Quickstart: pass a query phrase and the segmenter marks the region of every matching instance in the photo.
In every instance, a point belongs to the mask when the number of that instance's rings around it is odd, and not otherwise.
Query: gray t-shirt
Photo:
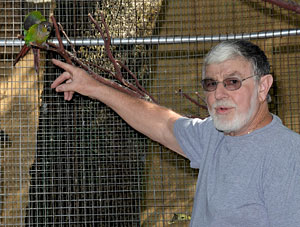
[[[300,227],[300,135],[285,127],[277,116],[273,114],[273,119],[270,124],[249,134],[241,136],[227,136],[215,129],[211,117],[204,120],[197,119],[181,118],[175,122],[174,133],[183,151],[191,162],[191,168],[199,168],[199,172],[195,196],[192,217],[190,226],[199,227]]]

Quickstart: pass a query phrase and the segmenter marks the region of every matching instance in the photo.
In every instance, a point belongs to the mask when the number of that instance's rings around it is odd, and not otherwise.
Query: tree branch
[[[110,61],[113,65],[115,72],[96,65],[91,62],[78,58],[74,46],[71,42],[69,38],[61,25],[57,23],[55,18],[52,14],[50,17],[53,23],[55,30],[56,37],[58,41],[59,45],[53,44],[55,43],[47,42],[46,44],[40,45],[33,43],[32,42],[32,46],[49,51],[57,52],[66,62],[70,64],[74,63],[79,66],[85,70],[94,78],[100,82],[111,87],[135,97],[146,99],[153,102],[156,102],[154,98],[142,87],[138,81],[137,77],[123,63],[115,59],[110,48],[111,43],[111,39],[107,25],[103,14],[101,14],[101,22],[105,30],[102,30],[100,26],[94,18],[89,14],[89,18],[96,28],[100,33],[103,40],[106,53]],[[95,67],[100,70],[113,76],[119,83],[108,79],[94,72],[89,66]],[[126,80],[123,76],[121,71],[121,67],[125,69],[132,77],[135,81],[135,85]],[[60,32],[64,35],[70,45],[71,45],[73,53],[67,51],[64,47],[60,33]]]
[[[271,3],[271,4],[279,6],[281,8],[288,9],[286,10],[297,12],[295,13],[300,14],[300,5],[294,2],[289,1],[277,0],[262,0],[262,1]]]

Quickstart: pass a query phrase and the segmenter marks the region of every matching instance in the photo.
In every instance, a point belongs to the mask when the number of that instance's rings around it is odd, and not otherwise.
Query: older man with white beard
[[[242,135],[267,124],[271,122],[272,117],[268,110],[267,101],[267,94],[271,86],[273,81],[272,77],[269,73],[269,65],[264,54],[260,52],[255,59],[252,55],[243,57],[239,55],[238,50],[234,49],[229,49],[228,43],[224,42],[213,49],[207,56],[204,63],[203,72],[203,78],[202,83],[206,96],[209,112],[217,129],[233,136]],[[265,64],[263,68],[258,68],[258,64]],[[248,43],[240,41],[245,47]],[[223,83],[224,86],[218,86],[219,83]]]
[[[204,60],[202,76],[202,84],[205,94],[207,104],[211,117],[203,120],[186,118],[168,109],[152,103],[129,96],[96,81],[84,71],[73,66],[54,60],[52,62],[66,71],[53,82],[52,87],[58,92],[64,92],[65,100],[71,100],[74,92],[97,99],[110,107],[115,111],[131,126],[145,135],[191,160],[191,167],[199,170],[192,217],[190,226],[197,227],[296,227],[300,225],[300,135],[283,126],[279,118],[268,111],[267,96],[273,81],[268,61],[263,51],[257,46],[248,41],[238,40],[222,42],[211,50]]]

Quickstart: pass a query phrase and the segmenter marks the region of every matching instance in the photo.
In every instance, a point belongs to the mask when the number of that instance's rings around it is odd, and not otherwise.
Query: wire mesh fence
[[[88,13],[100,22],[100,13],[104,14],[112,39],[111,49],[116,59],[120,60],[138,77],[139,81],[160,104],[171,108],[187,116],[206,117],[208,113],[182,96],[180,90],[203,104],[200,84],[202,59],[209,49],[221,40],[242,38],[250,39],[264,50],[269,58],[275,82],[271,90],[272,101],[270,105],[271,111],[280,116],[284,124],[296,132],[300,133],[299,66],[300,51],[299,32],[300,16],[294,12],[260,0],[245,1],[221,0],[113,0],[66,0],[62,1],[32,0],[0,0],[0,29],[0,108],[0,156],[1,160],[0,185],[0,226],[179,226],[188,226],[192,208],[197,172],[189,167],[189,162],[132,129],[110,109],[98,101],[77,95],[69,102],[64,101],[62,94],[58,94],[50,88],[50,84],[62,72],[51,64],[51,58],[60,58],[55,52],[41,51],[39,74],[34,71],[33,53],[29,53],[14,67],[13,62],[23,43],[16,37],[23,32],[24,17],[31,11],[38,10],[48,19],[52,13],[74,44],[77,56],[113,71],[113,67],[107,58],[101,37],[89,19]],[[97,73],[109,79],[113,79],[107,72],[94,68]],[[124,78],[130,80],[129,72],[122,70]],[[56,42],[55,35],[51,34],[50,41]],[[67,50],[71,49],[64,38]]]

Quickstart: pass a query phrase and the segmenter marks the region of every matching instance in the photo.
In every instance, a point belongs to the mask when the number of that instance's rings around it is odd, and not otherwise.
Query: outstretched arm
[[[178,143],[173,133],[174,122],[182,116],[171,110],[153,103],[151,103],[141,99],[133,97],[101,83],[92,78],[86,71],[66,63],[53,59],[54,64],[65,70],[52,84],[50,88],[55,88],[57,92],[64,92],[64,96],[65,100],[71,100],[74,92],[99,100],[111,108],[132,127],[153,140],[158,142],[176,152],[184,156],[185,156]]]

